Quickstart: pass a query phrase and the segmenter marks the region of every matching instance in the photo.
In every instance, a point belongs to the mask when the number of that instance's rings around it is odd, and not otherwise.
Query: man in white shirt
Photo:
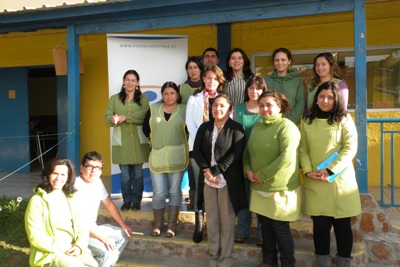
[[[80,168],[81,176],[76,178],[75,186],[85,200],[82,203],[86,212],[90,225],[90,231],[89,248],[95,258],[98,262],[100,267],[109,267],[114,265],[128,242],[132,232],[131,228],[126,226],[120,214],[118,209],[108,194],[100,177],[102,173],[103,159],[101,155],[96,151],[92,151],[87,153],[83,156]],[[96,223],[100,202],[104,205],[111,216],[118,224],[120,228],[110,224],[98,225]]]

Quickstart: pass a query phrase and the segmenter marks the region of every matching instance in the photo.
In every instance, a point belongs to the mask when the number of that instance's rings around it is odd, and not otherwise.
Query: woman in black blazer
[[[236,214],[242,209],[249,207],[245,195],[244,180],[242,158],[245,147],[245,134],[242,126],[230,118],[230,114],[232,111],[232,105],[228,96],[222,93],[216,97],[212,106],[212,113],[214,120],[202,124],[198,130],[196,136],[193,149],[194,157],[200,168],[198,190],[204,194],[205,209],[207,213],[207,231],[210,259],[210,264],[217,265],[230,266],[232,262],[232,253],[234,241],[234,223]]]

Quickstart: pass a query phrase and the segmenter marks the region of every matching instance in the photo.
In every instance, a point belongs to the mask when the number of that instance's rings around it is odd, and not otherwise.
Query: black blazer
[[[210,168],[211,173],[215,176],[222,173],[227,183],[230,200],[234,209],[236,214],[243,209],[248,208],[248,205],[245,194],[245,184],[242,159],[246,141],[244,131],[242,125],[229,118],[217,138],[214,150],[214,154],[217,165],[210,167],[212,153],[211,149],[212,145],[212,135],[214,126],[214,122],[206,122],[201,125],[198,130],[196,136],[193,149],[193,156],[200,168],[199,178],[197,192],[198,190],[198,210],[202,209],[203,201],[204,176],[203,169]]]

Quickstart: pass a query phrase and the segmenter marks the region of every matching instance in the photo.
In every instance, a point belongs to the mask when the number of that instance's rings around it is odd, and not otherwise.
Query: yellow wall
[[[352,13],[337,14],[277,19],[261,21],[236,23],[232,24],[232,47],[242,47],[250,57],[253,52],[270,52],[275,48],[283,46],[295,50],[305,50],[331,48],[353,47],[353,17]],[[103,170],[103,175],[110,175],[110,154],[109,131],[103,120],[103,116],[108,100],[108,84],[106,34],[80,35],[80,45],[82,50],[85,72],[81,77],[81,155],[90,150],[96,150],[103,154],[106,163]],[[0,35],[0,67],[46,65],[53,64],[52,50],[66,35],[65,30],[43,30],[31,33],[13,33]],[[397,25],[400,25],[400,1],[390,1],[378,3],[367,4],[367,46],[400,44],[400,36]],[[215,25],[198,26],[146,31],[137,31],[128,33],[175,34],[187,34],[189,41],[189,55],[201,55],[203,50],[209,46],[217,47],[217,33]],[[369,160],[370,184],[376,185],[379,176],[377,172],[379,161],[376,151],[376,131],[369,130],[370,149]],[[399,113],[386,113],[378,114],[384,117],[399,117]],[[65,42],[60,46],[65,49]]]
[[[97,34],[95,35],[85,35],[80,37],[80,44],[82,51],[84,60],[85,74],[81,76],[81,155],[90,150],[96,150],[103,155],[105,164],[103,172],[104,175],[111,175],[110,165],[106,163],[111,162],[109,129],[104,122],[103,117],[108,101],[108,75],[106,34]],[[137,31],[128,33],[143,34],[180,34],[188,35],[188,48],[189,55],[202,55],[203,50],[210,46],[216,47],[217,34],[215,25],[206,25],[204,26],[199,26],[171,29],[167,30]],[[185,72],[184,65],[179,71]],[[136,68],[133,63],[132,68]],[[121,72],[121,82],[123,74]]]

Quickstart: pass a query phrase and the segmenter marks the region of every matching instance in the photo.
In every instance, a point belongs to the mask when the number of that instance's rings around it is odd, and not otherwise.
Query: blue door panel
[[[28,103],[28,73],[27,68],[0,68],[0,114],[2,114],[0,117],[0,172],[12,172],[19,169],[19,172],[29,172],[30,168],[29,164],[30,160],[29,114]]]

